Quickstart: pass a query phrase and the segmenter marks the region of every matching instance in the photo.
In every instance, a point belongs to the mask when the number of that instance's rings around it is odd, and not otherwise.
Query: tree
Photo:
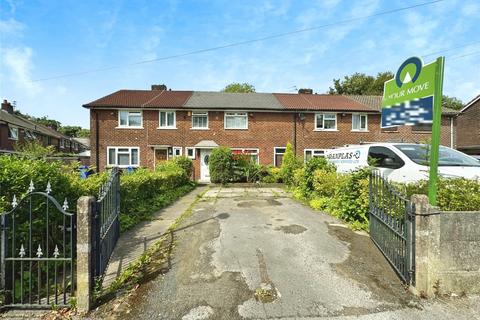
[[[38,123],[46,126],[51,128],[55,130],[57,130],[60,128],[61,124],[60,122],[52,119],[49,119],[45,116],[44,116],[40,118],[35,118],[34,121]]]
[[[250,84],[246,83],[232,83],[228,85],[223,89],[221,90],[222,92],[235,93],[251,93],[256,92],[254,86]]]
[[[84,129],[79,126],[62,126],[57,130],[61,133],[67,136],[72,137],[88,137],[90,136],[90,132],[88,129]]]
[[[376,77],[367,75],[363,73],[355,73],[350,76],[345,76],[343,80],[337,79],[333,79],[333,89],[331,86],[329,89],[329,94],[363,95],[383,95],[383,90],[384,82],[394,77],[393,72],[379,72]]]
[[[462,109],[464,104],[463,103],[461,100],[455,97],[450,97],[446,95],[443,95],[442,103],[444,107],[447,107],[456,110],[460,110]]]
[[[296,157],[292,147],[291,143],[287,143],[285,153],[283,157],[280,172],[282,179],[287,185],[291,185],[293,182],[294,171],[302,165]]]

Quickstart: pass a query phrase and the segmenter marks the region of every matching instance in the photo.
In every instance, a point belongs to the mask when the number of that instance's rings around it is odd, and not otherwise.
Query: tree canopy
[[[76,137],[80,138],[85,137],[90,137],[90,129],[85,129],[79,126],[62,126],[60,122],[56,120],[50,119],[45,116],[37,118],[28,114],[23,113],[18,110],[14,110],[15,115],[22,117],[28,120],[33,121],[40,124],[51,128],[67,136],[72,137]]]
[[[90,130],[86,129],[81,128],[83,127],[77,126],[61,126],[58,131],[63,134],[70,137],[76,137],[80,138],[89,137],[90,135]]]
[[[381,72],[374,76],[367,75],[363,73],[355,73],[349,76],[345,76],[343,80],[339,79],[333,79],[333,87],[329,87],[329,94],[363,95],[383,95],[383,90],[384,82],[394,77],[394,73],[388,71],[386,72]]]
[[[346,76],[342,79],[333,79],[333,87],[329,87],[329,94],[359,95],[383,95],[384,82],[393,78],[394,74],[388,71],[379,73],[375,76],[367,75],[363,73],[356,73]],[[456,110],[460,110],[463,106],[463,102],[455,97],[450,97],[446,95],[443,95],[443,106]]]
[[[248,83],[232,83],[228,85],[223,89],[221,90],[222,92],[237,93],[249,93],[256,92],[254,86]]]

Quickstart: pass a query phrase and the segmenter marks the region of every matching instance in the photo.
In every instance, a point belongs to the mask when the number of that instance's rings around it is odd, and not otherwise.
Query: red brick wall
[[[457,141],[459,150],[466,147],[480,146],[480,99],[472,105],[464,112],[459,115],[457,119],[457,124],[458,138]]]
[[[259,149],[260,164],[273,164],[274,147],[284,147],[287,142],[294,142],[294,128],[293,113],[281,112],[248,112],[248,130],[224,130],[224,111],[209,111],[209,130],[191,130],[191,118],[186,111],[176,111],[176,130],[158,129],[159,121],[158,110],[143,110],[143,129],[118,129],[118,112],[114,110],[91,110],[91,143],[92,165],[96,165],[96,112],[98,115],[100,132],[99,139],[99,169],[103,170],[106,166],[107,156],[107,146],[119,146],[140,147],[140,166],[154,168],[154,149],[148,145],[167,145],[181,147],[184,155],[187,147],[192,147],[202,140],[212,140],[220,145],[235,148],[255,148]],[[369,132],[351,132],[351,114],[337,115],[337,131],[333,132],[324,131],[318,132],[314,130],[314,113],[306,113],[303,122],[297,118],[296,134],[297,154],[302,156],[305,148],[325,149],[346,144],[354,144],[362,142],[387,141],[423,142],[430,138],[430,133],[413,133],[410,127],[401,127],[398,132],[381,133],[380,128],[380,114],[368,115],[368,126]],[[449,118],[444,117],[442,124],[442,144],[450,147],[450,122]],[[200,171],[198,153],[194,163],[197,179]]]

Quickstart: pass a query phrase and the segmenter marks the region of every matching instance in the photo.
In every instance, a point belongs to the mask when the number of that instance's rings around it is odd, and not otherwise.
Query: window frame
[[[19,139],[19,133],[20,131],[18,127],[16,126],[8,125],[8,139],[18,141]],[[16,132],[16,136],[14,138],[11,131]]]
[[[191,116],[191,129],[194,130],[209,130],[209,112],[207,111],[192,111]],[[195,127],[194,124],[194,117],[201,115],[206,116],[206,127]]]
[[[325,157],[325,149],[317,149],[307,148],[305,149],[304,150],[304,162],[306,163],[308,161],[306,157],[307,152],[311,152],[312,153],[311,157]],[[323,153],[323,155],[319,156],[314,155],[315,152],[319,152],[319,151]]]
[[[126,129],[143,129],[143,110],[131,110],[119,109],[118,112],[118,126],[115,128]],[[140,122],[141,122],[139,126],[135,125],[136,126],[130,125],[130,113],[139,113],[140,115]],[[126,112],[128,113],[127,118],[127,123],[126,125],[122,125],[121,122],[121,114],[122,112]]]
[[[196,148],[194,147],[186,147],[185,150],[186,156],[190,159],[194,160],[196,157]],[[193,154],[190,157],[189,152],[191,150]]]
[[[241,154],[250,155],[256,155],[257,160],[256,161],[257,165],[258,164],[260,163],[259,154],[259,148],[231,148],[231,151],[241,151],[240,155]],[[245,151],[255,151],[250,153],[245,153]]]
[[[158,125],[157,129],[168,130],[177,129],[176,124],[176,110],[159,110],[158,113]],[[173,125],[168,126],[168,113],[173,113]],[[161,114],[164,113],[165,113],[165,126],[162,126],[161,123]]]
[[[277,167],[282,164],[277,165],[276,160],[276,156],[277,154],[281,154],[284,155],[286,151],[286,146],[284,147],[274,147],[274,155],[273,153],[274,166]],[[284,152],[282,153],[277,153],[277,149],[284,149]]]
[[[225,111],[224,114],[224,129],[227,130],[248,130],[248,112],[244,111]],[[227,125],[227,117],[229,117],[233,116],[228,114],[235,114],[237,117],[239,113],[240,114],[244,114],[246,120],[245,127],[239,128],[228,128]]]
[[[115,167],[122,168],[135,167],[135,168],[140,166],[140,147],[136,147],[116,146],[107,146],[107,167]],[[118,149],[128,149],[129,161],[129,165],[119,165],[118,162]],[[137,150],[137,157],[138,163],[133,165],[132,162],[132,152],[133,148]],[[111,148],[115,150],[115,163],[113,164],[110,163],[110,152]],[[122,154],[126,154],[126,152],[122,152]]]
[[[338,118],[337,113],[329,112],[316,112],[318,113],[314,113],[314,131],[338,131],[337,126],[338,128]],[[334,115],[335,117],[335,127],[333,128],[325,129],[325,115]],[[322,128],[318,128],[318,116],[321,115],[322,115]],[[331,120],[333,119],[329,119],[327,120]]]
[[[181,147],[176,146],[172,147],[172,154],[171,158],[179,157],[183,155],[183,148]],[[177,156],[175,153],[176,149],[178,151],[179,149],[179,153]]]
[[[65,139],[60,139],[60,148],[65,148]]]
[[[355,132],[368,132],[368,114],[364,113],[352,113],[352,131]],[[358,122],[360,126],[359,128],[355,128],[353,127],[354,123],[353,118],[354,116],[358,116],[360,117],[359,122]],[[364,117],[365,117],[365,128],[361,128],[361,118]]]

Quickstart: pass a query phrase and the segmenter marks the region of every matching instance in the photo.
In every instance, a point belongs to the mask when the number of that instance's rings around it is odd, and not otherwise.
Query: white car
[[[421,180],[428,180],[429,174],[428,159],[429,149],[429,145],[424,144],[404,143],[373,143],[366,145],[357,145],[328,150],[325,153],[326,159],[336,165],[338,172],[346,172],[355,170],[362,167],[368,166],[369,162],[379,169],[383,176],[392,181],[405,183],[414,182]],[[456,178],[461,177],[469,179],[480,179],[480,162],[476,159],[463,153],[447,147],[440,146],[439,161],[438,171],[440,176],[447,178]]]

